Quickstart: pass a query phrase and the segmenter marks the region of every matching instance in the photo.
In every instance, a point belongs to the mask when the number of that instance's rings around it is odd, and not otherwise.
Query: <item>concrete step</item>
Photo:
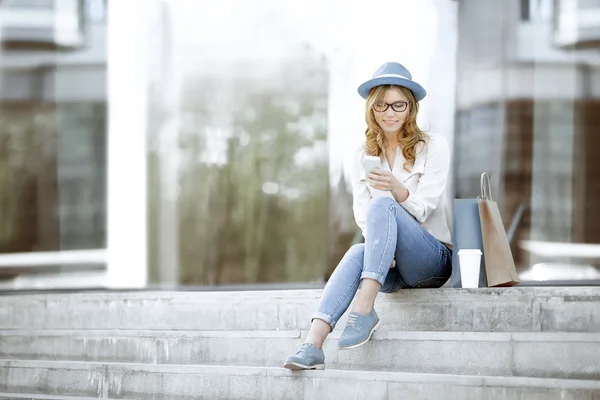
[[[462,375],[512,376],[600,380],[600,333],[499,333],[413,332],[377,331],[369,344],[356,349],[339,351],[336,345],[342,330],[335,330],[324,346],[327,368],[341,369],[379,370],[428,373],[448,373]],[[293,354],[306,336],[307,331],[41,331],[34,333],[27,331],[0,331],[0,359],[53,360],[163,364],[180,364],[231,365],[280,367],[287,356]]]
[[[84,397],[76,396],[77,397],[71,396],[57,396],[45,395],[25,394],[21,394],[11,393],[13,394],[3,393],[5,394],[0,393],[0,400],[96,400],[97,398]]]
[[[322,290],[290,290],[286,291],[226,292],[135,292],[8,295],[0,296],[0,327],[7,329],[158,329],[181,330],[285,330],[309,329],[311,315],[317,304]],[[514,288],[446,289],[429,289],[403,290],[397,293],[378,295],[377,310],[381,318],[386,321],[383,330],[396,331],[555,332],[600,332],[600,287],[536,288]],[[345,324],[345,316],[339,324]]]
[[[0,391],[3,396],[11,398],[11,392],[29,397],[48,399],[48,395],[67,397],[143,400],[188,400],[202,398],[214,400],[226,399],[249,400],[263,399],[267,400],[354,399],[384,400],[413,399],[473,399],[582,400],[597,399],[600,395],[600,382],[585,380],[568,380],[533,378],[469,376],[388,372],[331,370],[294,372],[282,368],[252,367],[119,364],[104,363],[45,361],[0,361]]]

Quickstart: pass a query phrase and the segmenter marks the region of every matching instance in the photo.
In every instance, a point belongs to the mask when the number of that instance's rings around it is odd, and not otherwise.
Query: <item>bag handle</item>
[[[492,200],[491,189],[491,185],[489,176],[487,172],[483,172],[481,176],[480,182],[481,190],[481,198],[485,200],[494,201]]]

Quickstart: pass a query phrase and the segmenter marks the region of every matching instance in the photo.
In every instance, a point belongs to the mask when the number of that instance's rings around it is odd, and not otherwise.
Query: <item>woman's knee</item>
[[[386,213],[389,209],[389,207],[398,203],[394,199],[387,197],[378,197],[371,200],[367,213],[367,219],[378,218],[382,212]]]
[[[358,260],[362,262],[364,258],[364,243],[359,243],[351,246],[345,254],[343,259],[349,259]]]

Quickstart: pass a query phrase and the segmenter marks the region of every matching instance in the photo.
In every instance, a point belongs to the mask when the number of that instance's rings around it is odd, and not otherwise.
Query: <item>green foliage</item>
[[[106,164],[105,142],[106,122],[106,105],[102,103],[85,103],[51,104],[24,103],[20,104],[4,104],[0,111],[0,211],[0,252],[48,251],[75,248],[100,248],[106,246],[106,194],[105,190]]]
[[[181,129],[180,139],[183,161],[180,167],[179,220],[179,238],[180,284],[210,284],[300,281],[323,280],[328,262],[327,234],[328,224],[327,88],[328,70],[320,62],[304,82],[295,74],[285,71],[270,79],[279,80],[276,86],[261,85],[251,78],[238,78],[233,86],[220,86],[210,79],[191,79],[189,96],[184,98],[184,123]]]

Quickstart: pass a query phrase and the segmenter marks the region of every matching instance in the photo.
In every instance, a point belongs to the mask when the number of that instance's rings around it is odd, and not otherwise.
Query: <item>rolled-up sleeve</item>
[[[364,156],[364,150],[355,152],[352,162],[352,171],[351,175],[353,195],[353,211],[356,223],[365,237],[366,218],[368,206],[371,196],[365,180],[361,173]]]
[[[419,223],[424,223],[438,205],[441,197],[445,191],[449,172],[450,162],[450,155],[449,146],[446,140],[442,136],[431,137],[429,141],[424,171],[419,180],[416,190],[410,192],[406,200],[400,203]]]

